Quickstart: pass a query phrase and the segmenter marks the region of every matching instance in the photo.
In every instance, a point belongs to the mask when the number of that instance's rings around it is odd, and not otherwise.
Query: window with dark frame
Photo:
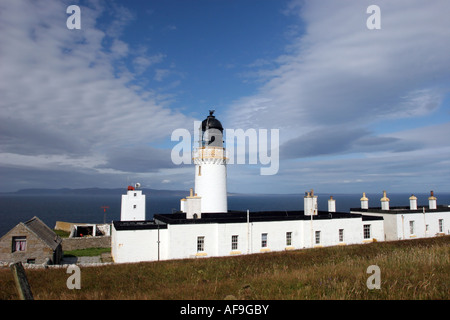
[[[232,235],[231,244],[231,249],[234,250],[238,250],[238,235]]]
[[[292,244],[292,232],[286,232],[286,244],[287,246],[291,246]]]
[[[321,231],[315,231],[315,244],[320,244],[321,238],[320,240]]]
[[[267,235],[269,234],[265,233],[262,233],[261,236],[261,247],[263,248],[267,247]]]
[[[363,225],[363,231],[364,239],[370,239],[371,237],[371,228],[370,224],[365,224],[367,225]]]
[[[203,252],[204,250],[204,241],[205,237],[203,236],[198,236],[197,239],[197,252]]]
[[[415,229],[414,226],[414,221],[409,221],[410,230],[410,234],[413,235],[415,230],[413,229]]]
[[[15,236],[13,237],[12,238],[12,252],[26,251],[26,236]]]
[[[343,242],[344,240],[344,229],[339,229],[339,242]]]

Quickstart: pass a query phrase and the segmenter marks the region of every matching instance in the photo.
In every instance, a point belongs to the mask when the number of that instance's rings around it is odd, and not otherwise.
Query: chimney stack
[[[310,192],[305,192],[304,201],[304,214],[307,215],[317,215],[318,213],[317,198],[318,197],[314,195],[314,192],[312,188]]]
[[[412,194],[410,198],[409,197],[410,203],[410,210],[417,210],[417,197]]]
[[[428,198],[429,202],[429,209],[437,209],[436,197],[434,197],[434,192],[432,191],[431,190],[430,197]]]
[[[383,191],[383,197],[379,200],[381,200],[381,209],[384,210],[389,210],[389,203],[390,199],[386,197],[386,191]]]
[[[336,212],[336,202],[334,198],[333,200],[333,196],[330,196],[330,199],[328,201],[328,211],[331,212]]]
[[[369,199],[366,197],[366,193],[364,191],[363,193],[363,197],[360,199],[361,203],[361,209],[367,209],[369,208],[368,203]]]

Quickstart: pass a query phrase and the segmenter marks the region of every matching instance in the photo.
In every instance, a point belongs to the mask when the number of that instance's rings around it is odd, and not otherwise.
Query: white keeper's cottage
[[[210,110],[210,115],[201,123],[199,146],[194,150],[195,176],[195,187],[186,198],[180,200],[180,212],[168,214],[155,214],[151,220],[145,220],[145,195],[137,188],[130,187],[122,198],[122,209],[121,220],[113,222],[111,235],[112,255],[114,261],[118,263],[221,256],[228,256],[338,245],[360,244],[399,238],[399,229],[404,239],[404,230],[409,226],[416,236],[422,236],[418,231],[423,229],[426,235],[439,234],[439,230],[447,234],[449,209],[442,211],[431,206],[425,209],[407,210],[400,215],[393,210],[388,209],[389,204],[382,200],[382,209],[369,209],[366,195],[361,200],[361,209],[355,209],[350,213],[336,212],[335,199],[329,198],[327,211],[318,210],[317,197],[312,190],[304,195],[304,211],[237,212],[228,211],[227,206],[226,168],[227,164],[226,151],[223,145],[223,127]],[[415,219],[412,225],[408,217],[416,217],[421,216],[422,221]],[[391,225],[391,219],[396,221],[395,227]],[[438,226],[435,232],[435,221]]]
[[[414,194],[409,198],[410,206],[392,207],[389,204],[390,200],[384,191],[381,200],[381,207],[368,207],[368,199],[364,194],[361,200],[361,208],[351,208],[351,213],[362,214],[375,217],[382,217],[384,222],[384,239],[388,241],[395,240],[403,240],[417,238],[433,237],[443,235],[450,234],[450,208],[447,206],[438,206],[436,198],[432,190],[428,202],[428,206],[418,206],[417,202],[417,198]]]

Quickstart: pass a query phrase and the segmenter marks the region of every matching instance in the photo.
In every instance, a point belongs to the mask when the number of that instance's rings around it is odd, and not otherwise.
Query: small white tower
[[[191,187],[190,192],[190,196],[186,197],[185,210],[187,220],[188,219],[197,219],[201,218],[201,197],[198,196],[193,194],[193,190]]]
[[[367,209],[369,208],[368,203],[369,199],[366,197],[366,193],[364,191],[363,193],[363,197],[360,199],[361,203],[361,209]]]
[[[195,195],[201,198],[201,213],[211,213],[228,212],[227,203],[227,185],[226,181],[227,175],[227,169],[226,167],[227,161],[225,148],[223,146],[223,128],[219,120],[217,120],[213,114],[215,110],[210,110],[210,115],[204,120],[199,128],[199,135],[200,139],[198,147],[194,149],[194,155],[193,159],[195,164]]]
[[[142,194],[142,190],[138,190],[141,184],[137,183],[135,187],[131,186],[128,186],[127,193],[126,195],[122,195],[121,208],[121,221],[145,220],[146,202],[146,197]]]
[[[437,210],[437,200],[435,196],[434,198],[434,193],[432,190],[430,193],[430,197],[428,198],[429,202],[429,209],[435,210],[436,208]]]
[[[328,201],[328,212],[336,212],[336,202],[334,198],[333,200],[333,196],[330,196],[330,199]]]
[[[409,197],[410,203],[410,210],[417,210],[417,197],[412,194],[410,198]]]
[[[305,192],[304,201],[304,214],[307,215],[317,215],[318,213],[317,197],[318,196],[314,195],[314,192],[312,188],[310,192]]]
[[[389,203],[390,199],[386,197],[386,191],[383,191],[383,197],[380,199],[381,203],[381,209],[384,210],[389,210]]]

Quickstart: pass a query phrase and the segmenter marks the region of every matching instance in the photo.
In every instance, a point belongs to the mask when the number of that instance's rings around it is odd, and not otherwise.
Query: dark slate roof
[[[165,224],[158,224],[153,220],[147,220],[145,221],[113,221],[114,227],[117,230],[139,230],[158,229],[167,229],[167,225]]]
[[[360,214],[355,214],[336,212],[319,211],[317,215],[312,216],[304,214],[304,211],[266,211],[262,212],[249,212],[249,222],[270,221],[304,220],[323,220],[349,218],[359,218],[366,217]],[[243,223],[247,222],[247,212],[241,211],[229,212],[224,213],[202,213],[200,219],[186,219],[186,213],[159,214],[155,214],[153,219],[169,224],[197,224],[220,223]],[[382,220],[382,217],[370,217],[371,220]]]
[[[166,229],[168,224],[200,224],[223,223],[247,223],[247,211],[231,211],[221,213],[202,213],[200,219],[186,219],[186,213],[181,212],[166,214],[155,214],[153,220],[139,221],[112,221],[116,230],[135,230],[158,229]],[[317,216],[304,215],[304,211],[264,211],[262,212],[249,212],[249,222],[259,222],[307,220],[322,220],[362,218],[363,221],[376,220],[383,220],[383,217],[372,216],[368,216],[360,214],[336,212],[319,211]]]
[[[62,241],[60,237],[43,222],[36,216],[31,219],[23,223],[24,226],[32,232],[46,244],[51,248],[55,250]]]

